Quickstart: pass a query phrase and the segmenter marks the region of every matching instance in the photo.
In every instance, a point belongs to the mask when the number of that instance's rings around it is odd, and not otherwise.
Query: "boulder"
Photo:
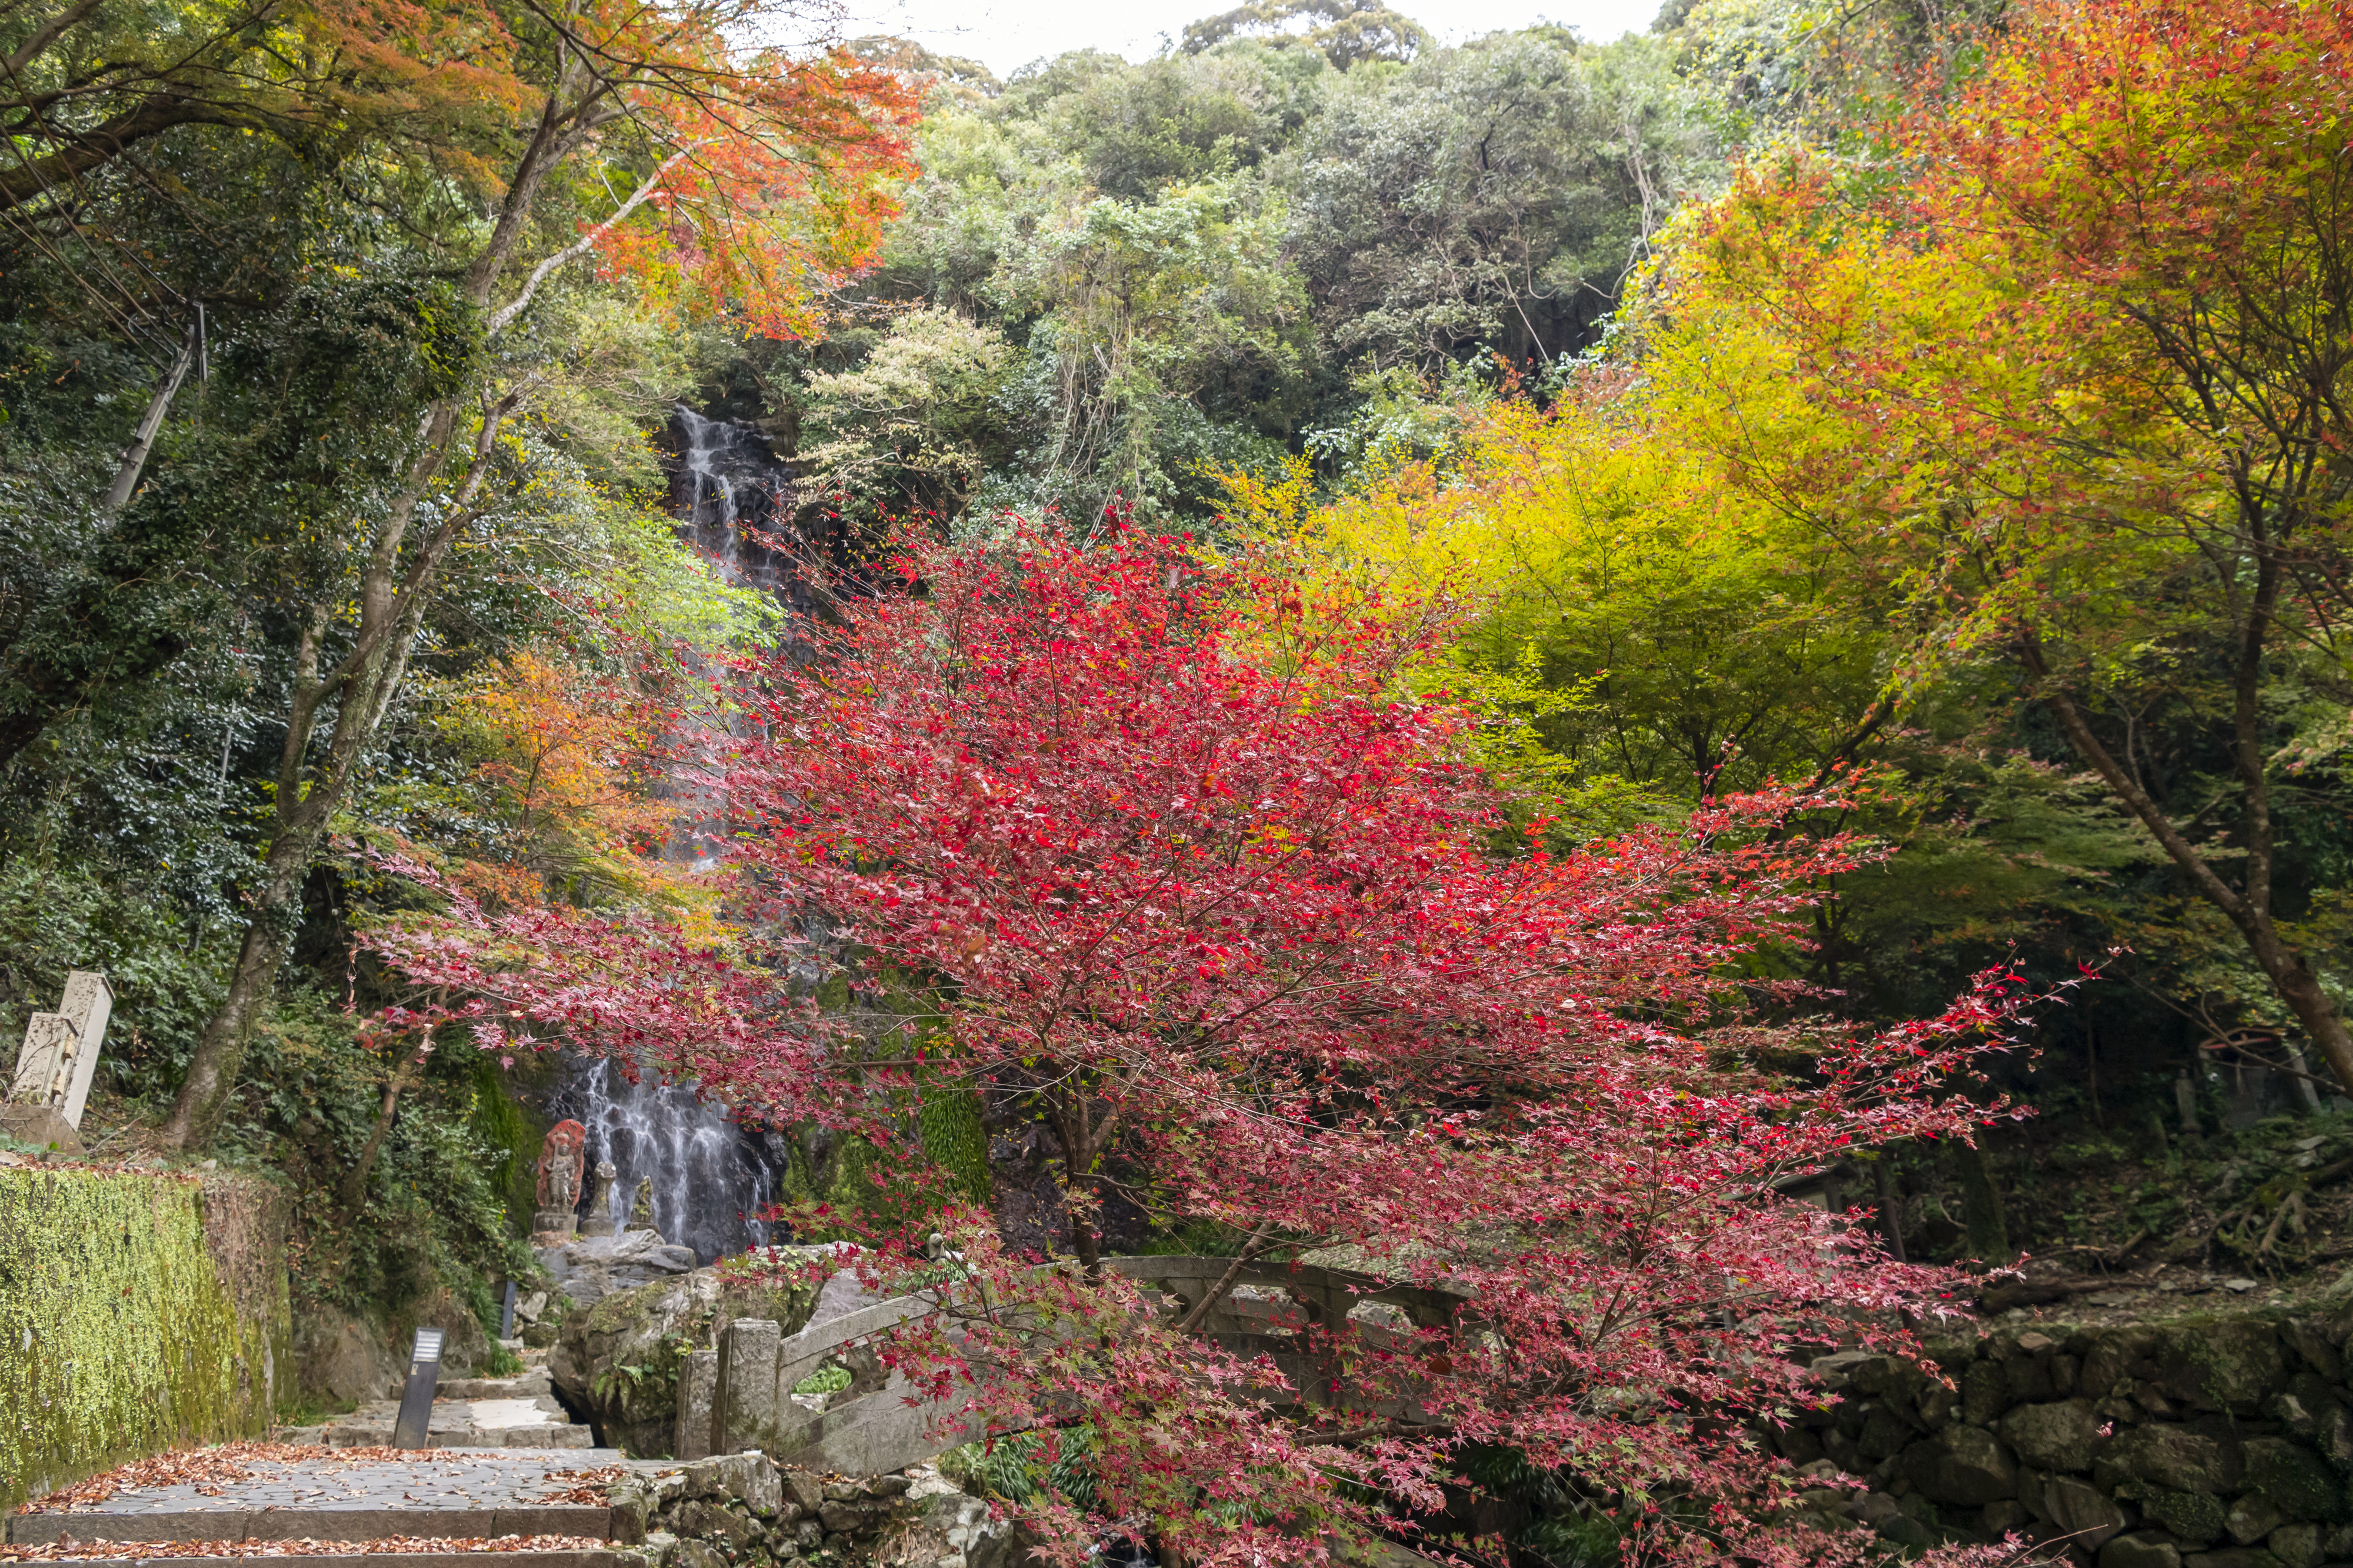
[[[565,1294],[581,1305],[591,1305],[612,1293],[637,1289],[663,1278],[686,1274],[696,1270],[698,1260],[691,1248],[666,1244],[653,1232],[639,1232],[618,1236],[581,1237],[538,1250],[536,1257]]]
[[[2184,1558],[2185,1568],[2280,1568],[2279,1561],[2268,1552],[2258,1548],[2236,1548],[2190,1554]]]
[[[1873,1465],[1899,1453],[1916,1434],[1913,1424],[1905,1420],[1885,1404],[1873,1404],[1868,1410],[1862,1430],[1857,1438],[1858,1452],[1866,1462]]]
[[[2337,1337],[2330,1336],[2327,1325],[2318,1319],[2306,1318],[2286,1321],[2279,1326],[2279,1333],[2285,1344],[2296,1353],[2308,1370],[2327,1383],[2340,1383],[2344,1376],[2343,1358]]]
[[[1972,1363],[1960,1378],[1960,1420],[1971,1426],[1990,1426],[2010,1404],[2009,1382],[2001,1364],[1989,1361]]]
[[[1918,1381],[1918,1373],[1899,1359],[1883,1353],[1852,1349],[1820,1357],[1810,1363],[1814,1378],[1826,1389],[1868,1397],[1901,1393]]]
[[[2157,1375],[2153,1380],[2161,1393],[2196,1409],[2253,1414],[2285,1385],[2288,1368],[2278,1337],[2271,1324],[2250,1318],[2225,1321],[2184,1323],[2164,1330],[2156,1350]]]
[[[2141,1507],[2146,1521],[2170,1532],[2187,1545],[2197,1548],[2208,1545],[2223,1536],[2226,1514],[2221,1500],[2205,1494],[2159,1490],[2142,1499]]]
[[[2098,1552],[2098,1568],[2180,1568],[2181,1559],[2176,1546],[2161,1537],[2137,1533],[2117,1536],[2108,1542]]]
[[[2043,1486],[2043,1502],[2051,1520],[2073,1538],[2073,1543],[2088,1552],[2095,1551],[2121,1532],[2129,1521],[2117,1504],[2085,1482],[2070,1477],[2052,1477]]]
[[[2136,1375],[2134,1369],[2154,1353],[2159,1337],[2156,1331],[2146,1328],[2115,1328],[2092,1331],[2071,1342],[2071,1347],[2080,1358],[2079,1392],[2093,1399],[2106,1396],[2117,1384]]]
[[[753,1513],[765,1518],[777,1512],[784,1503],[784,1490],[778,1472],[767,1457],[756,1451],[710,1458],[688,1465],[684,1471],[684,1495],[690,1499],[741,1503]]]
[[[2095,1466],[2095,1479],[2105,1480],[2111,1471],[2169,1490],[2211,1495],[2223,1495],[2237,1489],[2242,1461],[2239,1444],[2225,1437],[2210,1436],[2181,1426],[2151,1424],[2117,1434],[2101,1453]]]
[[[2022,1462],[2051,1471],[2088,1471],[2102,1442],[2100,1428],[2103,1424],[2088,1400],[2078,1399],[2059,1403],[2024,1405],[2011,1410],[2001,1421],[2001,1437]]]
[[[1991,1433],[1975,1426],[1952,1426],[1903,1450],[1901,1468],[1921,1495],[1936,1503],[1976,1507],[2015,1495],[2017,1468],[2010,1454]]]
[[[637,1455],[668,1454],[675,1436],[677,1347],[698,1342],[718,1305],[720,1283],[716,1270],[702,1270],[598,1298],[589,1309],[568,1315],[548,1364],[553,1382],[575,1410],[586,1412],[603,1446],[622,1446]]]
[[[2238,1545],[2253,1545],[2259,1543],[2275,1529],[2287,1521],[2276,1505],[2261,1494],[2251,1493],[2232,1502],[2224,1513],[2224,1532]]]
[[[2323,1559],[2320,1531],[2317,1526],[2307,1524],[2290,1524],[2274,1530],[2264,1544],[2285,1568],[2315,1568]]]
[[[716,1268],[703,1268],[607,1294],[566,1317],[548,1366],[554,1384],[573,1408],[586,1412],[602,1442],[643,1457],[670,1455],[675,1443],[681,1367],[687,1352],[711,1344],[721,1327],[738,1317],[779,1319],[793,1332],[806,1321],[817,1293],[807,1285],[771,1288],[724,1279]],[[592,1238],[576,1246],[638,1241],[649,1232],[612,1238]]]
[[[2277,1510],[2282,1522],[2309,1522],[2341,1519],[2347,1513],[2344,1484],[2318,1457],[2292,1440],[2276,1437],[2252,1437],[2243,1442],[2244,1484],[2251,1495],[2262,1497]]]

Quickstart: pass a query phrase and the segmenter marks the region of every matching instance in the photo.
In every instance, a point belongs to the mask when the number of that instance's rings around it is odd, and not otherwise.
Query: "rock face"
[[[696,1270],[698,1258],[691,1248],[668,1244],[655,1232],[646,1231],[616,1236],[585,1237],[539,1250],[536,1255],[565,1292],[579,1304],[590,1305],[613,1293],[637,1289],[660,1279],[683,1275]]]
[[[774,1319],[797,1329],[808,1318],[817,1292],[807,1286],[772,1289],[726,1282],[717,1268],[700,1268],[600,1296],[586,1309],[567,1315],[547,1364],[556,1390],[571,1408],[586,1415],[603,1443],[639,1456],[668,1456],[675,1440],[681,1365],[689,1353],[711,1347],[728,1323],[739,1318]],[[638,1240],[626,1236],[575,1244],[563,1249]]]
[[[2107,1568],[2310,1568],[2353,1561],[2353,1388],[2348,1384],[2353,1301],[2328,1312],[2293,1318],[2249,1317],[2088,1330],[2053,1326],[1934,1342],[1926,1372],[1871,1352],[1843,1351],[1811,1363],[1816,1380],[1839,1400],[1763,1436],[1783,1458],[1828,1481],[1841,1469],[1883,1489],[1858,1495],[1806,1491],[1817,1512],[1865,1523],[1889,1543],[1913,1550],[1944,1542],[1996,1542],[2011,1530],[2065,1548],[2075,1562]]]
[[[304,1386],[346,1404],[363,1404],[385,1398],[405,1373],[405,1364],[396,1362],[381,1337],[359,1320],[319,1317],[297,1322],[296,1350]]]

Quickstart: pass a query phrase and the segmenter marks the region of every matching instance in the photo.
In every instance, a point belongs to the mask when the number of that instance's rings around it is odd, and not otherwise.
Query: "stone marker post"
[[[59,1012],[32,1015],[0,1116],[0,1130],[11,1135],[79,1153],[78,1130],[90,1089],[111,1014],[113,994],[101,973],[78,971],[69,973]]]
[[[10,1096],[14,1103],[46,1105],[58,1110],[69,1125],[77,1129],[85,1107],[111,1014],[112,993],[101,973],[78,971],[69,973],[59,1011],[32,1015],[18,1060]]]
[[[718,1372],[718,1352],[711,1349],[691,1352],[681,1362],[678,1394],[677,1427],[674,1441],[674,1457],[681,1460],[697,1460],[709,1457],[712,1451],[714,1405]]]
[[[775,1321],[739,1319],[728,1324],[719,1348],[713,1427],[713,1452],[735,1453],[755,1448],[773,1452],[776,1435],[781,1397],[777,1379],[781,1338],[780,1324]]]
[[[400,1448],[423,1448],[428,1447],[429,1418],[437,1387],[444,1335],[439,1329],[421,1328],[417,1331],[411,1361],[394,1431],[392,1446]]]
[[[505,1283],[502,1294],[501,1325],[498,1338],[502,1342],[510,1340],[513,1337],[513,1322],[517,1302],[518,1287],[515,1281],[510,1278]]]

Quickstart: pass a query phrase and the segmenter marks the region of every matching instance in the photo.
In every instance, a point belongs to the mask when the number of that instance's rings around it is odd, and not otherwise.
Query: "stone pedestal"
[[[535,1237],[544,1235],[550,1235],[567,1239],[574,1235],[576,1217],[570,1209],[544,1209],[534,1212],[531,1227]]]
[[[608,1237],[616,1235],[616,1226],[608,1215],[596,1215],[580,1223],[578,1233],[582,1237]]]

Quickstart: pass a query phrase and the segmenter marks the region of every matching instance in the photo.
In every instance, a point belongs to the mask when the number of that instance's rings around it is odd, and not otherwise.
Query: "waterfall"
[[[698,1101],[694,1085],[665,1082],[649,1068],[632,1084],[615,1063],[603,1058],[570,1056],[551,1108],[587,1128],[587,1165],[609,1159],[617,1169],[612,1189],[596,1194],[596,1212],[624,1226],[639,1180],[652,1181],[655,1226],[667,1240],[691,1247],[702,1263],[770,1240],[770,1227],[754,1217],[775,1201],[786,1158],[776,1139],[731,1121],[721,1107]],[[670,509],[683,537],[734,583],[773,591],[796,613],[811,609],[825,565],[794,528],[795,496],[790,468],[777,458],[768,437],[750,423],[711,418],[681,402],[672,412]],[[698,868],[711,865],[714,833],[723,827],[724,802],[683,784],[671,797],[681,808],[680,834],[668,854]]]
[[[684,535],[733,581],[777,590],[795,609],[802,609],[813,584],[803,566],[815,564],[792,522],[797,500],[788,466],[777,458],[768,437],[750,423],[709,418],[681,402],[673,411],[675,464],[671,501]]]
[[[632,1083],[608,1058],[573,1057],[552,1109],[580,1121],[587,1131],[586,1164],[610,1160],[617,1170],[611,1187],[595,1194],[593,1212],[625,1226],[638,1182],[651,1179],[655,1228],[669,1241],[691,1247],[702,1263],[769,1241],[771,1228],[755,1216],[776,1200],[785,1160],[768,1135],[736,1124],[720,1105],[699,1101],[693,1085],[665,1082],[649,1070]]]

